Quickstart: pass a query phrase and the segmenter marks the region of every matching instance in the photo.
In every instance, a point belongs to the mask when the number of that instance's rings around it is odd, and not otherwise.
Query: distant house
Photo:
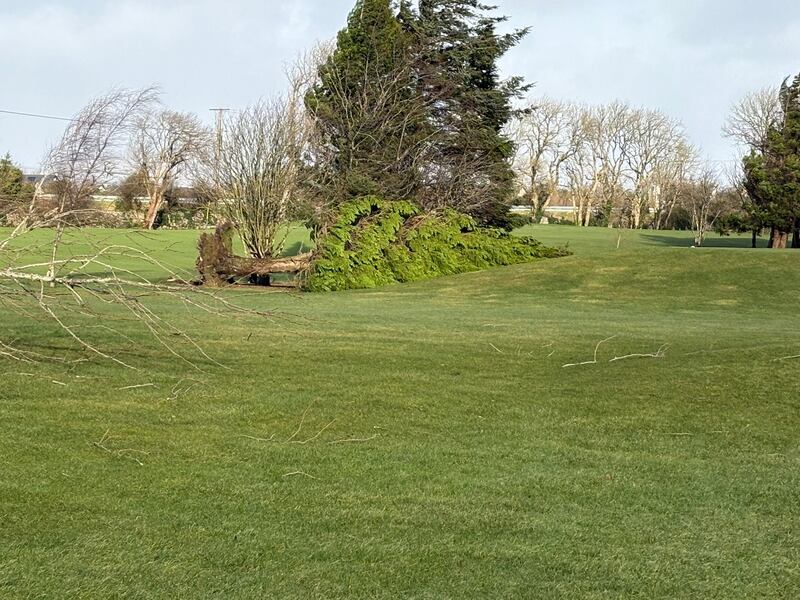
[[[555,216],[574,215],[576,208],[571,205],[548,205],[543,210],[544,215]],[[511,212],[517,214],[530,214],[532,209],[531,206],[525,205],[516,205],[511,207]]]
[[[45,175],[40,173],[23,173],[23,177],[26,183],[33,185],[37,184],[45,178]]]

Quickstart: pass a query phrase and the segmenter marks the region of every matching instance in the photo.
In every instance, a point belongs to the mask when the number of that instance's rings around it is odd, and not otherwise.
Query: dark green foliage
[[[782,122],[769,131],[763,152],[753,151],[744,161],[746,177],[745,186],[752,202],[748,208],[754,222],[772,229],[784,235],[796,229],[800,223],[800,75],[789,85],[785,82],[781,90]]]
[[[22,171],[14,165],[10,155],[6,154],[3,158],[0,158],[0,197],[6,198],[19,196],[29,187],[24,178]]]
[[[477,228],[472,217],[447,209],[434,213],[426,213],[410,202],[392,202],[373,197],[364,197],[342,205],[337,219],[318,243],[317,255],[305,282],[306,289],[317,291],[369,288],[485,269],[566,255],[565,251],[542,246],[537,240],[525,237],[514,237],[500,230]]]
[[[509,161],[514,149],[511,141],[502,131],[513,115],[512,100],[529,89],[519,77],[501,80],[498,67],[499,60],[529,32],[526,28],[506,34],[497,34],[497,26],[508,18],[491,16],[492,7],[475,0],[420,0],[415,30],[418,42],[417,62],[422,92],[431,108],[431,121],[440,132],[435,141],[436,173],[444,174],[428,191],[430,195],[422,199],[424,205],[437,205],[443,199],[451,206],[469,206],[469,211],[481,224],[506,227],[505,217],[513,191],[513,175]]]
[[[314,182],[324,200],[335,204],[360,196],[374,195],[393,200],[414,199],[427,210],[448,207],[470,213],[480,225],[508,227],[508,211],[513,192],[513,175],[510,164],[514,144],[502,132],[513,114],[512,100],[528,89],[520,77],[501,81],[498,64],[503,55],[521,40],[527,29],[500,35],[495,29],[507,18],[490,16],[492,8],[474,0],[422,0],[417,11],[407,1],[401,2],[398,11],[390,0],[358,0],[348,19],[347,27],[339,33],[335,51],[319,71],[319,82],[306,98],[306,105],[314,115],[322,143]]]
[[[520,228],[526,226],[531,225],[534,223],[533,219],[530,214],[526,214],[510,213],[508,216],[508,223],[511,230]]]
[[[3,158],[0,158],[0,201],[5,200],[13,200],[25,197],[29,197],[33,192],[33,187],[26,182],[21,170],[13,162],[10,155],[6,154]]]
[[[347,27],[338,34],[336,49],[320,70],[318,83],[306,97],[306,105],[314,116],[323,147],[323,165],[317,174],[316,185],[325,198],[336,203],[361,195],[375,194],[394,199],[414,197],[419,184],[416,159],[424,128],[425,112],[414,86],[411,64],[411,37],[402,29],[389,0],[358,0],[348,19]]]
[[[0,159],[0,225],[4,224],[10,213],[25,203],[29,202],[33,195],[33,187],[26,182],[22,172],[12,161],[9,154]]]

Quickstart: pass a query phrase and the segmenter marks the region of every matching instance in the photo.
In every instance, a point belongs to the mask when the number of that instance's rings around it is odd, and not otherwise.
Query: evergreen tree
[[[0,158],[0,197],[5,198],[10,198],[17,197],[25,190],[26,184],[22,171],[14,165],[9,154],[7,154],[2,158]]]
[[[317,182],[323,195],[337,202],[356,196],[375,195],[390,199],[417,200],[425,209],[451,207],[472,213],[482,224],[507,225],[509,205],[514,193],[514,179],[510,164],[514,146],[503,130],[513,115],[512,101],[528,89],[521,78],[500,79],[498,61],[528,33],[526,29],[500,35],[496,28],[507,19],[490,15],[493,9],[475,0],[420,0],[417,11],[409,0],[402,0],[397,8],[390,0],[358,0],[348,19],[347,27],[339,33],[335,51],[319,71],[319,82],[306,97],[306,105],[315,118],[321,141],[319,164],[328,167],[318,173]]]
[[[23,204],[29,202],[33,194],[33,187],[26,182],[22,172],[12,161],[10,155],[6,154],[3,158],[0,158],[0,224],[4,223],[12,212],[17,209]]]
[[[328,169],[318,183],[322,192],[335,201],[342,201],[354,196],[375,195],[390,199],[414,199],[419,186],[418,157],[424,135],[425,112],[415,88],[411,63],[411,38],[402,26],[389,0],[358,0],[348,19],[347,27],[338,34],[336,49],[320,70],[318,83],[306,98],[306,105],[316,120]]]
[[[527,28],[499,35],[496,27],[508,19],[489,15],[494,8],[473,0],[420,0],[415,29],[418,52],[416,58],[420,92],[429,108],[430,121],[437,131],[430,174],[430,186],[422,200],[426,206],[445,204],[467,209],[486,224],[503,224],[513,195],[513,174],[509,163],[514,150],[511,140],[502,132],[513,114],[512,101],[530,88],[518,77],[500,80],[498,61],[528,33]]]
[[[752,201],[751,216],[771,229],[770,247],[786,248],[790,234],[794,234],[793,247],[800,247],[800,140],[800,74],[790,83],[784,82],[780,95],[783,114],[782,122],[770,130],[762,153],[752,152],[744,161],[746,188]]]

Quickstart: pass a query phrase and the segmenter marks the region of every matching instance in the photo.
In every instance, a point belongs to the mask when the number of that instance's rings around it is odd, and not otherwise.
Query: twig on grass
[[[275,433],[268,438],[261,438],[253,436],[247,435],[239,435],[238,437],[249,439],[254,441],[265,442],[270,442],[274,441],[275,435]]]
[[[313,405],[313,403],[305,410],[301,418],[301,420],[297,429],[286,441],[287,444],[292,441],[301,431],[307,415]]]
[[[369,441],[376,439],[380,435],[376,434],[366,438],[354,438],[344,439],[329,441],[328,444],[353,443],[361,443]]]
[[[152,387],[156,387],[154,383],[145,383],[147,384],[132,385],[119,388],[118,387],[118,391],[123,391],[137,389]]]
[[[294,472],[287,473],[282,476],[283,477],[302,476],[316,480],[320,480],[319,478],[309,474],[303,471],[296,471]]]
[[[623,360],[641,358],[648,358],[661,359],[665,357],[665,352],[668,347],[669,346],[665,344],[658,349],[655,353],[637,353],[616,357],[610,360],[611,363]]]
[[[105,444],[112,439],[109,429],[103,435],[99,441],[90,443],[94,446],[110,454],[118,457],[125,458],[137,463],[140,466],[144,466],[144,463],[134,456],[130,454],[139,454],[149,456],[149,452],[128,448],[120,449],[116,450],[108,448]]]
[[[290,443],[300,444],[303,445],[315,440],[337,420],[334,419],[326,425],[313,436],[305,440],[301,441],[294,441]]]
[[[606,343],[618,337],[618,335],[615,335],[598,342],[595,348],[593,360],[577,363],[571,363],[563,365],[562,368],[568,368],[572,367],[589,365],[593,365],[598,363],[597,356],[600,348],[602,344]]]
[[[488,344],[494,349],[494,350],[500,354],[504,354],[504,352],[502,351],[493,344],[491,343]]]
[[[788,356],[774,359],[773,362],[782,362],[792,360],[800,359],[800,355],[795,355],[791,356]]]

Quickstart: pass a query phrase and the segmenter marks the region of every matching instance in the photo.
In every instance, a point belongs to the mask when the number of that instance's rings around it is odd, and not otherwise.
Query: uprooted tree
[[[304,86],[291,86],[290,102],[263,104],[227,121],[215,183],[221,211],[230,222],[201,238],[198,268],[205,283],[216,286],[242,280],[270,284],[272,274],[296,272],[306,289],[325,290],[365,287],[522,262],[554,253],[531,240],[514,239],[496,230],[479,230],[478,225],[508,226],[508,208],[513,195],[512,143],[504,128],[513,115],[512,100],[528,88],[520,78],[499,79],[498,60],[524,37],[527,29],[499,35],[497,27],[505,18],[492,16],[492,9],[476,0],[421,1],[418,9],[403,1],[397,10],[391,0],[358,0],[332,52],[315,54],[319,62]],[[317,249],[313,254],[294,259],[279,259],[289,207],[310,198]],[[237,230],[250,257],[233,255],[231,229]],[[304,88],[302,111],[291,101]]]
[[[232,248],[232,227],[228,224],[219,225],[213,234],[202,234],[199,244],[200,255],[197,264],[202,282],[215,288],[242,280],[266,282],[274,274],[291,273],[299,276],[297,283],[308,291],[329,291],[366,288],[456,274],[568,255],[565,250],[545,247],[532,238],[517,237],[500,230],[479,228],[471,217],[450,209],[427,213],[415,204],[403,201],[388,201],[375,197],[364,197],[341,204],[337,216],[317,242],[316,251],[295,257],[258,259],[234,256]]]

